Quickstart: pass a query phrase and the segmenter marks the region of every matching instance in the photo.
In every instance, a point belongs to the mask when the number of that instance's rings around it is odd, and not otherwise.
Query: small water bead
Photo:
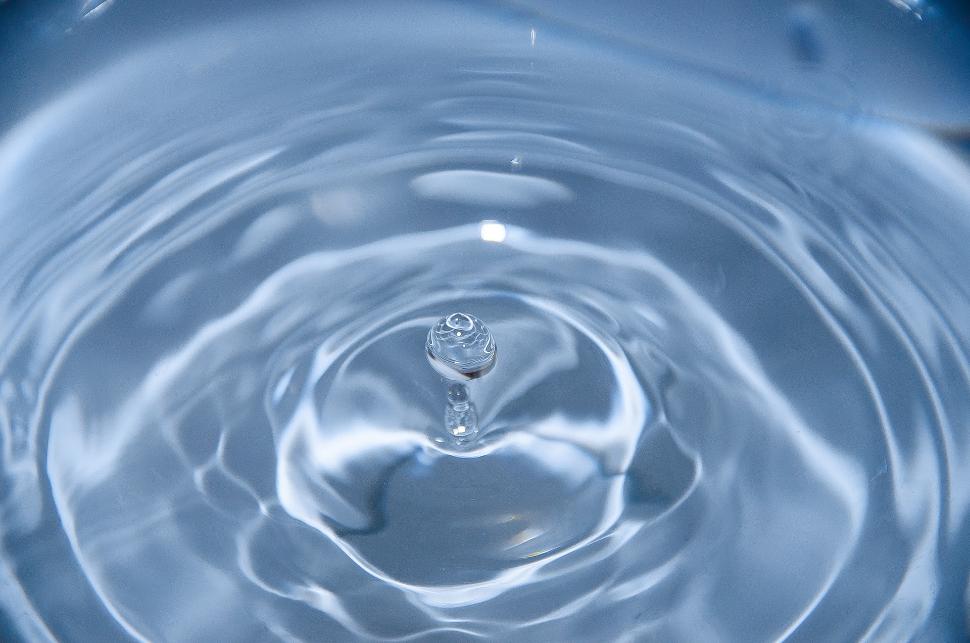
[[[458,312],[442,318],[430,329],[427,339],[426,348],[429,359],[433,367],[447,379],[462,380],[477,378],[488,372],[494,364],[496,352],[496,346],[490,331],[481,320],[469,314]]]
[[[470,401],[467,387],[459,383],[452,383],[448,389],[448,401],[453,407],[461,409],[466,408]]]

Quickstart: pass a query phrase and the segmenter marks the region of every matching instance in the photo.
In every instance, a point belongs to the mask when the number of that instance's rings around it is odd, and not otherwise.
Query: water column
[[[448,380],[447,405],[445,412],[445,429],[460,445],[474,441],[479,432],[477,411],[464,382],[483,376],[495,365],[496,347],[490,331],[481,320],[467,313],[456,312],[438,320],[429,331],[426,346],[429,361],[438,373]]]

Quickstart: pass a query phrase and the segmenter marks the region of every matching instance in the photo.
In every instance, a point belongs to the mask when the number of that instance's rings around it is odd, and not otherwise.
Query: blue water
[[[0,227],[0,639],[7,641],[465,641],[883,641],[967,639],[970,562],[970,173],[967,151],[970,46],[963,17],[946,5],[904,2],[717,7],[621,5],[374,5],[370,8],[293,4],[191,5],[117,0],[60,6],[0,4],[6,66],[0,68]],[[487,325],[490,371],[456,385],[428,362],[428,332],[439,319],[460,310]]]

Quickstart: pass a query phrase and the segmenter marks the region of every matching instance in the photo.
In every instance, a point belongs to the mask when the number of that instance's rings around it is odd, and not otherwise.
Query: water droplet
[[[491,333],[481,320],[471,315],[458,312],[442,318],[429,330],[426,347],[429,360],[434,368],[445,377],[454,380],[463,380],[477,378],[488,372],[495,363],[496,347]]]

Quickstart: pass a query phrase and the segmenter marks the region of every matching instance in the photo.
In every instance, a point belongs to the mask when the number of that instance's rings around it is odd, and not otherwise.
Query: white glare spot
[[[80,12],[80,19],[92,19],[102,14],[113,4],[114,0],[87,0],[81,5]]]
[[[480,230],[480,236],[483,241],[501,243],[506,239],[507,232],[504,224],[493,221],[485,221],[481,223]]]
[[[531,28],[530,33],[530,37],[531,45],[534,49],[535,46],[536,38],[536,32],[535,28]]]

